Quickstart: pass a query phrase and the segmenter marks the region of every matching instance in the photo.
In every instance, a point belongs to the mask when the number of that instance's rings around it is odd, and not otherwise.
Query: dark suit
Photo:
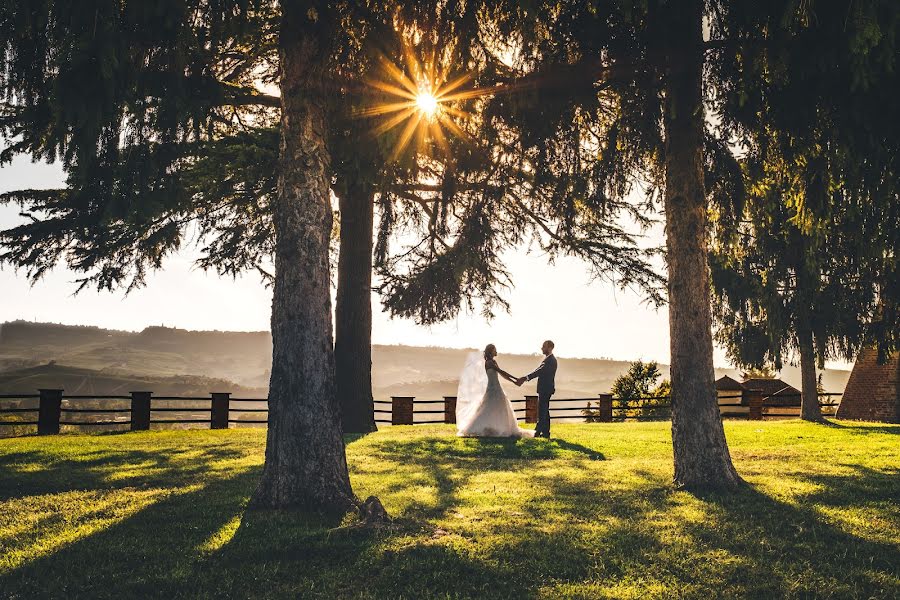
[[[538,379],[537,390],[539,398],[538,403],[538,418],[535,433],[535,437],[549,437],[550,431],[550,413],[549,411],[550,399],[555,390],[555,376],[557,369],[557,361],[554,355],[550,354],[544,359],[539,367],[533,372],[526,376],[526,380]]]

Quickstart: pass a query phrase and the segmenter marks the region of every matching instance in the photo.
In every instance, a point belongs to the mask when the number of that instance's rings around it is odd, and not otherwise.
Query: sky
[[[394,319],[382,312],[378,297],[373,294],[373,343],[478,348],[490,343],[496,344],[500,353],[538,353],[543,339],[553,339],[557,356],[669,362],[668,314],[665,306],[657,310],[632,291],[622,291],[606,281],[592,281],[586,265],[576,259],[560,258],[552,267],[541,253],[511,252],[506,262],[515,286],[504,295],[510,306],[509,314],[500,310],[490,322],[479,314],[463,314],[453,321],[430,327],[422,327],[407,319]],[[138,331],[153,324],[195,330],[259,331],[269,329],[271,293],[253,273],[236,279],[209,274],[192,266],[197,248],[186,248],[164,261],[163,269],[148,276],[146,287],[129,293],[86,290],[74,296],[76,274],[60,266],[33,287],[23,274],[6,267],[0,268],[0,322],[19,319]],[[0,192],[17,189],[58,187],[63,182],[60,166],[35,163],[21,157],[0,170]],[[0,206],[0,230],[20,220],[16,206]],[[716,348],[714,358],[717,368],[730,366],[722,348]],[[649,231],[649,243],[662,243],[662,227]]]

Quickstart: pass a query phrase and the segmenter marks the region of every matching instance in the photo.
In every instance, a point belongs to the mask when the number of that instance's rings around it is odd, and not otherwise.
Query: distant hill
[[[271,357],[271,336],[269,332],[192,331],[162,327],[150,327],[140,332],[128,332],[90,327],[16,321],[0,325],[0,393],[33,391],[37,387],[61,387],[72,393],[112,394],[136,384],[159,393],[178,395],[203,395],[215,390],[231,390],[241,394],[266,395]],[[373,349],[373,390],[377,399],[387,399],[392,395],[411,395],[427,399],[456,394],[456,382],[467,355],[476,350],[377,344]],[[587,397],[609,390],[615,378],[627,370],[629,362],[605,359],[586,359],[559,357],[558,397]],[[539,355],[502,354],[497,358],[504,369],[516,375],[526,374],[540,363]],[[828,391],[843,392],[850,371],[825,370],[822,381]],[[796,387],[800,383],[799,368],[787,367],[779,376]],[[521,388],[507,386],[508,393],[514,398],[533,391],[533,383]],[[726,374],[736,377],[741,373],[734,369],[716,369],[717,377]],[[668,365],[660,365],[660,370],[668,378]]]
[[[88,327],[17,321],[0,325],[0,371],[47,364],[53,360],[56,364],[95,371],[144,376],[156,378],[186,375],[195,375],[228,381],[249,388],[267,388],[271,357],[271,335],[267,332],[240,332],[192,331],[161,327],[149,327],[138,333]]]
[[[133,391],[152,391],[157,395],[207,396],[214,391],[229,391],[236,397],[253,398],[266,397],[267,389],[247,388],[226,380],[193,375],[158,377],[131,375],[122,373],[106,372],[52,364],[0,372],[0,393],[32,393],[41,388],[64,389],[67,394],[80,395],[127,395]]]

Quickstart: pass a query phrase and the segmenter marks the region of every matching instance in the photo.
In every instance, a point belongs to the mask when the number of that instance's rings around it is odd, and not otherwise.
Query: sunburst
[[[437,99],[428,91],[427,91],[417,93],[416,100],[417,108],[425,118],[432,120],[435,118],[439,107]]]
[[[445,131],[462,139],[468,136],[456,121],[468,119],[472,116],[460,108],[459,104],[466,100],[489,94],[491,90],[468,88],[471,78],[468,74],[459,76],[451,80],[442,73],[436,73],[434,56],[424,61],[418,61],[412,51],[408,50],[404,53],[407,67],[406,72],[386,57],[381,57],[383,79],[369,79],[370,86],[388,95],[388,99],[383,103],[358,111],[360,116],[382,118],[373,130],[376,136],[402,126],[391,160],[398,158],[413,140],[417,140],[418,150],[426,150],[429,141],[433,141],[444,151],[450,150]]]

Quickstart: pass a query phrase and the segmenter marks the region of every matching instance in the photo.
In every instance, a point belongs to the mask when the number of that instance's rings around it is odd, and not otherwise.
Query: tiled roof
[[[799,395],[800,391],[779,379],[755,378],[750,378],[741,383],[744,389],[750,389],[762,391],[764,397],[787,395]]]
[[[715,382],[715,386],[716,390],[721,391],[738,391],[743,390],[742,384],[736,380],[726,375],[719,379]]]

